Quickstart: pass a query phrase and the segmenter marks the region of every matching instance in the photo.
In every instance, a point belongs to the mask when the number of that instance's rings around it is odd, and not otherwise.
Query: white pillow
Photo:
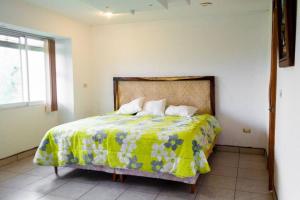
[[[166,110],[165,114],[168,115],[174,115],[190,117],[194,115],[198,109],[196,107],[190,106],[181,105],[179,106],[170,105]]]
[[[124,104],[121,106],[117,112],[117,114],[134,114],[140,112],[142,110],[143,100],[144,102],[144,97],[139,97],[141,98],[138,98],[126,104]]]
[[[141,112],[137,113],[137,116],[148,115],[148,114],[155,115],[164,116],[165,109],[166,105],[166,99],[160,99],[162,100],[148,101],[144,103],[143,110]]]

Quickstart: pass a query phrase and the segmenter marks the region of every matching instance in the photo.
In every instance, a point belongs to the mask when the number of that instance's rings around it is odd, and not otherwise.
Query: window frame
[[[8,103],[4,104],[0,104],[0,110],[9,109],[19,108],[24,107],[45,105],[45,110],[48,110],[52,112],[58,110],[57,105],[57,100],[56,77],[56,69],[55,62],[56,64],[55,53],[55,41],[53,38],[45,37],[38,35],[33,34],[19,31],[10,29],[0,26],[0,34],[2,35],[19,38],[19,43],[14,44],[13,42],[0,41],[1,46],[10,48],[14,48],[19,50],[21,56],[21,48],[26,49],[25,54],[26,64],[22,63],[22,57],[20,57],[20,61],[22,89],[22,102]],[[30,100],[30,89],[29,84],[30,78],[29,74],[28,57],[28,51],[33,49],[38,50],[45,52],[45,63],[44,67],[45,73],[45,100],[41,100],[33,101]],[[40,40],[45,42],[45,46],[41,47],[31,46],[27,44],[28,39]],[[24,65],[26,69],[26,74],[27,80],[24,82],[23,78],[23,74],[22,70],[24,70]],[[27,81],[27,94],[24,94],[24,84]],[[21,44],[20,39],[22,37],[25,39],[24,44]],[[51,83],[47,83],[48,80]],[[23,99],[26,97],[27,95],[27,99]],[[49,46],[51,42],[51,47]],[[49,109],[46,107],[49,106]],[[50,100],[47,99],[50,98]]]
[[[34,101],[30,102],[22,102],[12,103],[4,104],[0,104],[0,110],[3,110],[17,108],[27,107],[34,106],[40,106],[45,104],[45,102],[43,101]]]

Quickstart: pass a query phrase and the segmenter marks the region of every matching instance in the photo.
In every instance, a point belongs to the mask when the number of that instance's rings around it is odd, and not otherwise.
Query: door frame
[[[274,165],[275,147],[275,135],[276,113],[276,104],[277,76],[278,54],[278,17],[277,13],[278,5],[278,0],[273,0],[272,5],[272,35],[271,58],[270,76],[269,87],[269,132],[268,155],[268,160],[269,182],[269,190],[274,190]]]

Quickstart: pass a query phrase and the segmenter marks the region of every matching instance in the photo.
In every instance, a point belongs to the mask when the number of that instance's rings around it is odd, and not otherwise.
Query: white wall
[[[71,40],[67,39],[56,39],[56,64],[57,86],[58,112],[58,120],[60,123],[63,122],[72,121],[74,118],[74,93],[73,74],[73,70],[72,49]]]
[[[39,144],[41,138],[47,129],[63,121],[84,117],[91,115],[92,106],[91,89],[90,85],[92,84],[91,78],[90,35],[90,26],[76,22],[58,14],[41,8],[32,6],[21,1],[15,0],[0,0],[0,23],[4,23],[32,29],[42,32],[63,37],[69,39],[69,46],[63,52],[67,53],[71,57],[72,55],[72,61],[65,61],[66,65],[61,64],[65,62],[58,61],[58,72],[67,71],[68,75],[67,86],[63,89],[58,84],[59,97],[66,94],[65,98],[58,98],[60,106],[64,103],[69,102],[69,106],[62,108],[67,109],[68,115],[65,115],[65,112],[51,113],[45,113],[43,106],[30,107],[4,110],[0,110],[0,159],[18,152],[29,149]],[[87,83],[88,87],[84,89],[83,84]],[[63,94],[63,90],[68,91]],[[68,67],[65,71],[64,67]],[[64,80],[58,80],[61,82]]]
[[[30,107],[26,107],[13,109],[9,109],[1,110],[0,113],[0,159],[14,154],[26,150],[30,149],[38,145],[44,133],[50,128],[58,124],[57,117],[57,112],[51,113],[45,113],[43,106],[32,106]]]
[[[203,16],[180,19],[121,24],[91,27],[71,20],[56,13],[15,0],[0,0],[0,23],[5,23],[33,29],[58,36],[65,40],[58,40],[58,53],[70,56],[65,59],[58,57],[58,73],[67,73],[66,80],[60,79],[58,85],[59,101],[61,108],[60,112],[54,113],[45,113],[42,106],[0,110],[0,159],[26,149],[36,146],[47,129],[59,123],[88,116],[92,114],[102,114],[113,109],[112,76],[169,76],[192,75],[213,75],[217,77],[216,93],[217,97],[216,106],[217,116],[221,121],[224,131],[219,140],[219,144],[259,147],[265,147],[267,135],[267,94],[269,61],[270,19],[270,12],[266,11],[229,15],[230,14]],[[252,135],[243,135],[241,130],[243,127],[252,129]],[[87,83],[88,87],[84,88],[83,83]],[[63,82],[65,87],[60,87]]]
[[[277,89],[278,87],[277,110],[275,146],[275,185],[278,197],[279,200],[296,200],[300,199],[299,181],[300,179],[300,161],[299,157],[300,153],[300,133],[299,129],[300,117],[300,107],[299,105],[300,99],[300,30],[300,6],[298,3],[297,34],[295,67],[291,68],[278,68],[278,82]],[[280,98],[280,92],[281,91],[282,95]]]
[[[94,94],[96,99],[94,109],[95,113],[104,113],[113,110],[113,97],[112,76],[170,76],[193,75],[213,75],[217,77],[216,90],[216,112],[224,130],[219,140],[219,144],[258,147],[266,148],[267,138],[267,107],[269,58],[270,40],[270,30],[271,24],[269,11],[251,13],[250,14],[200,16],[196,18],[177,20],[157,21],[115,25],[97,26],[92,29],[93,39],[94,77],[95,83]],[[248,135],[242,134],[243,127],[252,129],[252,133]]]

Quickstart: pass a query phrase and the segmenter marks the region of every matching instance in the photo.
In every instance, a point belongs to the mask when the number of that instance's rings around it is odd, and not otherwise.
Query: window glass
[[[17,37],[2,35],[0,33],[0,104],[9,104],[14,103],[44,101],[46,97],[46,68],[47,58],[45,49],[46,45],[46,41],[37,39],[22,37]]]
[[[4,47],[0,46],[0,104],[4,104],[21,102],[23,101],[22,84],[22,72],[20,64],[20,53],[19,49]]]
[[[30,100],[33,101],[41,101],[45,100],[45,53],[42,51],[33,51],[29,50],[28,53],[28,62],[29,78],[29,82]]]
[[[44,44],[45,42],[44,41],[30,38],[27,38],[27,44],[30,46],[40,47],[44,48]]]

